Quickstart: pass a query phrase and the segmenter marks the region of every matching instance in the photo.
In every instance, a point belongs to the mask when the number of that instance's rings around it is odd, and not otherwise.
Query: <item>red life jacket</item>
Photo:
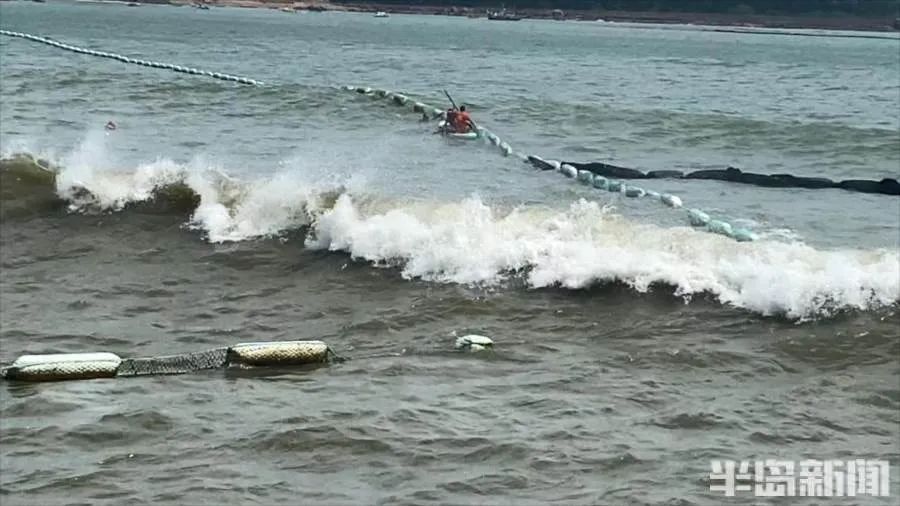
[[[470,125],[471,119],[467,111],[459,111],[454,117],[451,124],[452,124],[456,132],[460,133],[464,133],[470,131]]]

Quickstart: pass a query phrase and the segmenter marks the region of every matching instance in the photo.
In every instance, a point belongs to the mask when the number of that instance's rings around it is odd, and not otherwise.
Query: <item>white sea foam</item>
[[[59,158],[57,151],[42,146],[31,138],[2,136],[2,147],[0,147],[0,158],[4,159],[8,159],[21,154],[27,154],[36,159],[55,161]]]
[[[188,185],[200,195],[200,203],[189,222],[193,228],[202,230],[211,242],[239,241],[259,237],[273,236],[281,232],[309,224],[309,217],[326,201],[328,188],[305,183],[300,179],[290,174],[282,174],[251,184],[244,184],[226,177],[212,182],[208,176],[194,173],[187,180]]]
[[[820,250],[797,241],[765,239],[748,244],[685,227],[664,228],[628,220],[594,202],[579,200],[564,209],[535,206],[502,209],[474,197],[460,201],[388,200],[367,193],[364,179],[342,184],[338,178],[322,182],[291,166],[271,177],[244,181],[232,178],[199,159],[183,165],[162,159],[127,172],[117,172],[102,135],[91,135],[64,160],[57,189],[77,207],[83,195],[71,189],[81,187],[89,190],[93,205],[112,210],[121,209],[127,203],[148,199],[158,186],[182,180],[198,194],[201,202],[187,222],[212,242],[237,241],[269,236],[302,226],[309,226],[306,247],[343,252],[374,264],[396,266],[405,278],[468,284],[499,285],[515,276],[524,279],[529,286],[581,289],[601,283],[621,282],[640,292],[664,288],[687,300],[698,294],[713,294],[720,302],[766,315],[781,315],[798,319],[825,316],[843,308],[870,310],[900,302],[900,256],[896,250]]]
[[[497,284],[507,278],[511,271],[526,269],[528,284],[535,288],[557,286],[578,290],[602,282],[622,282],[643,293],[658,282],[675,288],[674,295],[686,297],[710,292],[722,302],[766,315],[779,314],[795,319],[827,315],[838,309],[853,308],[867,310],[900,302],[900,259],[896,251],[820,251],[802,244],[765,241],[739,244],[726,238],[682,227],[666,229],[630,222],[590,202],[578,201],[565,211],[542,209],[520,209],[501,215],[475,198],[457,204],[402,206],[370,215],[360,209],[349,195],[342,195],[333,207],[318,218],[306,246],[346,252],[359,259],[399,266],[404,277],[444,282]]]
[[[154,162],[141,165],[134,169],[124,169],[118,165],[107,147],[108,137],[104,131],[94,131],[89,133],[78,146],[61,160],[62,167],[57,177],[57,193],[63,198],[69,200],[71,208],[97,207],[107,210],[119,210],[129,203],[146,200],[152,196],[152,192],[155,188],[181,180],[184,176],[185,168],[167,159],[160,159]],[[82,191],[89,190],[89,195]]]

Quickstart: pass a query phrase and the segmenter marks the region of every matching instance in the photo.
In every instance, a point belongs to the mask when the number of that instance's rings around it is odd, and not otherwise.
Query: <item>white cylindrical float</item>
[[[754,241],[758,239],[757,235],[751,231],[741,228],[734,228],[732,236],[737,242],[750,242]]]
[[[455,345],[457,349],[465,351],[481,351],[487,349],[493,349],[493,340],[485,336],[477,335],[471,334],[473,335],[468,335],[457,338]]]
[[[328,355],[328,347],[323,341],[285,341],[281,342],[262,342],[237,344],[228,349],[228,363],[249,366],[272,366],[323,363],[327,361]]]
[[[704,212],[700,210],[696,209],[692,209],[688,211],[688,218],[691,225],[697,227],[705,226],[710,222],[710,217]]]
[[[710,220],[706,226],[707,230],[710,232],[727,236],[732,236],[733,232],[730,224],[726,222],[718,220]]]
[[[8,368],[4,372],[4,376],[8,379],[28,381],[53,381],[104,378],[115,377],[122,358],[112,353],[100,352],[93,353],[51,354],[25,355],[21,356]]]
[[[668,194],[662,194],[660,197],[660,201],[664,204],[670,207],[677,208],[682,207],[682,202],[680,198],[676,196]]]
[[[556,165],[560,162],[552,163],[551,161],[551,165],[554,165],[560,173],[569,178],[576,178],[578,175],[578,171],[573,166],[566,164]]]
[[[632,186],[625,186],[624,192],[627,197],[636,198],[642,197],[647,193],[643,188]]]

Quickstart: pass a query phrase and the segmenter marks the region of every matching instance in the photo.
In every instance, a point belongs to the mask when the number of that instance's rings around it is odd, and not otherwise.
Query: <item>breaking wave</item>
[[[210,242],[241,241],[275,237],[302,228],[305,248],[346,253],[355,259],[398,269],[403,278],[498,287],[514,280],[531,288],[559,287],[574,290],[612,283],[625,284],[638,293],[662,289],[688,301],[693,297],[710,295],[721,303],[761,314],[802,320],[828,317],[847,310],[873,311],[894,306],[900,301],[900,256],[896,250],[820,250],[800,242],[765,240],[747,244],[684,227],[664,227],[632,221],[593,201],[578,199],[562,209],[533,205],[504,208],[473,197],[459,201],[408,200],[390,199],[368,193],[365,183],[307,181],[296,170],[246,182],[222,171],[199,163],[180,164],[163,158],[127,171],[110,170],[95,142],[87,142],[56,164],[27,155],[4,155],[1,163],[3,220],[51,210],[64,213],[159,212],[184,214],[184,226],[198,231]]]
[[[831,315],[842,309],[873,309],[894,304],[900,299],[900,257],[889,250],[864,251],[820,251],[800,243],[764,242],[741,244],[685,227],[664,229],[651,225],[637,225],[592,202],[579,200],[563,212],[547,209],[517,209],[502,214],[476,199],[451,204],[400,207],[381,213],[369,213],[354,203],[353,196],[345,194],[315,221],[315,234],[307,237],[307,247],[349,252],[354,257],[381,264],[395,261],[405,277],[443,282],[496,284],[519,272],[533,288],[556,287],[583,289],[599,283],[620,282],[642,293],[658,285],[674,287],[673,295],[686,297],[712,293],[720,302],[767,315],[782,315],[793,319]]]

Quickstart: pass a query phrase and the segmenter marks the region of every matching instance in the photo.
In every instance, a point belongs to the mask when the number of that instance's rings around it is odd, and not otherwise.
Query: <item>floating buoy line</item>
[[[81,54],[98,57],[111,59],[131,64],[153,68],[169,70],[181,73],[205,76],[211,78],[243,84],[259,86],[265,83],[249,78],[202,70],[194,68],[171,64],[132,58],[118,54],[88,49],[63,43],[47,38],[24,33],[5,30],[0,30],[0,35],[19,38],[48,45],[57,48]]]
[[[195,352],[165,356],[142,358],[122,358],[115,353],[105,352],[22,355],[10,365],[0,370],[0,376],[9,381],[37,382],[183,374],[204,370],[234,368],[242,369],[275,367],[279,368],[329,364],[343,362],[350,359],[339,355],[322,341],[282,341],[242,343],[231,346]],[[455,349],[460,352],[477,352],[494,351],[493,340],[485,336],[471,334],[456,338]],[[362,358],[374,358],[382,355],[370,355]]]
[[[498,136],[483,126],[477,126],[479,138],[497,149],[504,156],[514,156],[540,170],[557,172],[568,178],[576,179],[580,183],[604,191],[621,194],[628,198],[647,198],[657,201],[670,208],[679,209],[684,207],[682,199],[678,196],[658,192],[634,185],[630,185],[619,179],[609,178],[586,169],[576,169],[573,165],[554,160],[547,160],[535,155],[527,155],[515,150]],[[432,120],[441,118],[446,114],[443,110],[412,99],[407,95],[387,90],[356,86],[345,86],[343,90],[386,100],[395,105],[407,108]],[[749,230],[733,226],[727,222],[712,218],[706,213],[698,209],[687,209],[688,222],[694,227],[704,229],[709,232],[726,236],[741,242],[757,240],[758,236]]]

